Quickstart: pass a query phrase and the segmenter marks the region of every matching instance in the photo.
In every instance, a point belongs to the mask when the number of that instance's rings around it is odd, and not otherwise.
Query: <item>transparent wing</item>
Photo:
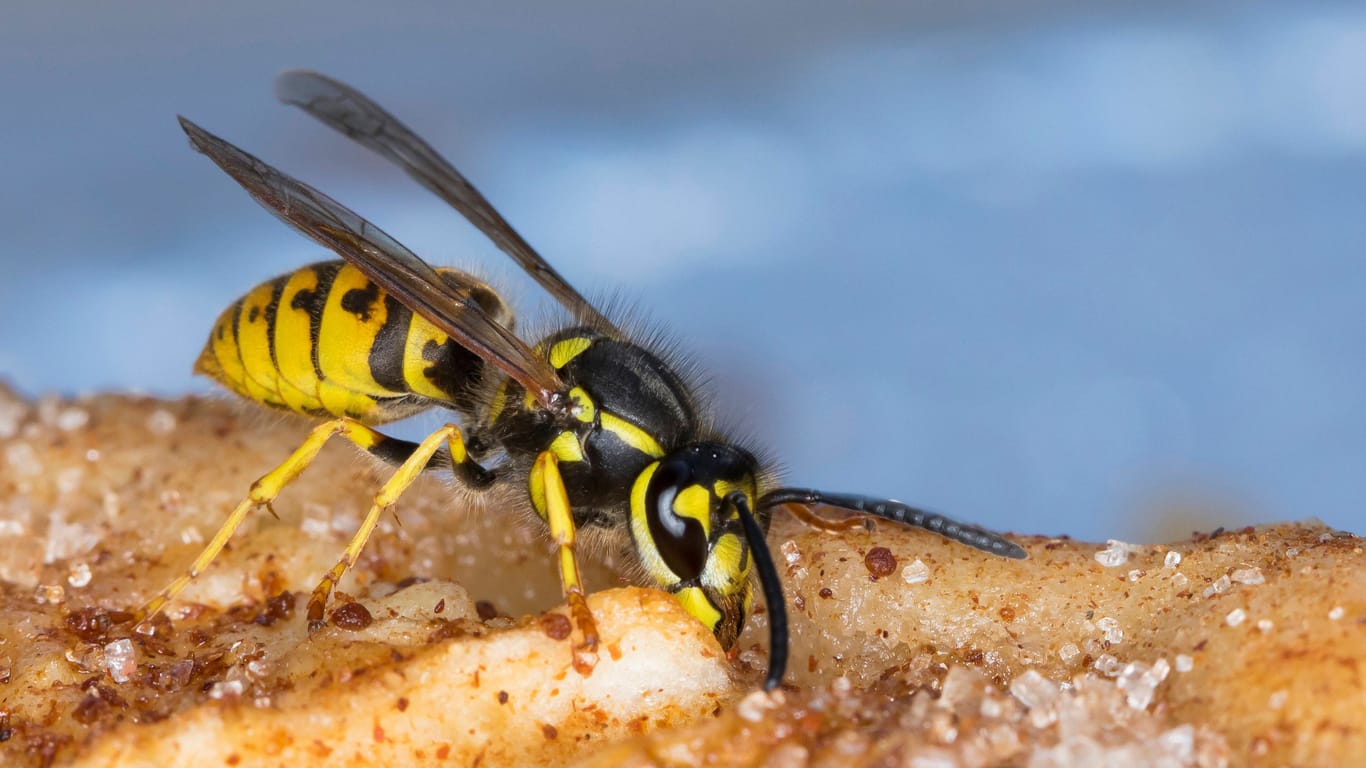
[[[315,72],[296,70],[283,73],[276,79],[276,94],[279,101],[299,107],[324,123],[400,166],[407,174],[447,202],[485,234],[494,244],[511,257],[558,301],[583,321],[605,330],[617,330],[525,241],[468,180],[429,145],[390,113],[354,88]]]
[[[263,206],[301,233],[340,255],[405,306],[431,322],[457,342],[516,380],[546,408],[558,412],[565,408],[564,388],[553,368],[507,328],[488,318],[478,305],[460,295],[440,277],[435,270],[384,231],[327,196],[181,117],[180,122],[195,149],[209,157]]]

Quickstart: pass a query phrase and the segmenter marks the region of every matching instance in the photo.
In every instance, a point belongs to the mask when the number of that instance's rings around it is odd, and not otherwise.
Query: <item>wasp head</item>
[[[746,515],[756,499],[756,460],[750,453],[722,443],[692,443],[647,466],[636,478],[631,495],[631,535],[646,571],[660,586],[676,595],[685,608],[712,630],[727,650],[735,644],[752,601],[749,575],[753,561],[739,507],[744,505]],[[754,545],[764,547],[761,539]]]

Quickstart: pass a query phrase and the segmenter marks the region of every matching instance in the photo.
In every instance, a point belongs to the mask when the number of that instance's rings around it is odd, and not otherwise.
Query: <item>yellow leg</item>
[[[432,457],[443,445],[447,445],[453,460],[458,464],[463,463],[466,455],[460,431],[456,426],[448,424],[426,437],[380,489],[360,527],[347,547],[338,563],[324,576],[314,590],[308,604],[307,614],[310,627],[316,627],[323,621],[325,605],[332,590],[344,574],[356,561],[383,512],[389,509],[423,471]]]
[[[549,525],[551,537],[558,546],[559,569],[563,592],[572,617],[581,635],[581,642],[574,648],[574,667],[580,674],[589,675],[596,660],[596,650],[599,639],[595,622],[587,602],[574,548],[576,532],[569,500],[558,466],[558,458],[547,450],[538,456],[530,478],[532,499]]]
[[[334,436],[340,435],[364,450],[371,450],[391,439],[373,429],[353,420],[343,418],[327,422],[312,430],[306,439],[284,462],[252,484],[249,494],[232,512],[201,553],[196,558],[187,572],[173,581],[136,614],[139,621],[156,615],[217,557],[251,510],[261,506],[269,506],[282,490],[310,465],[326,442]],[[463,443],[461,452],[452,451],[452,456],[464,457]],[[459,438],[457,432],[452,441],[453,449]]]

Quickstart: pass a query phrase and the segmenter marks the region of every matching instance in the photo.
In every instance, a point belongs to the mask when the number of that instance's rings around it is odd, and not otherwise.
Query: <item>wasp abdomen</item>
[[[339,260],[311,265],[258,285],[221,314],[194,368],[244,397],[274,407],[314,416],[347,416],[369,424],[384,423],[438,403],[468,414],[473,409],[472,396],[486,372],[486,364],[426,320],[415,315],[357,269]],[[495,321],[511,326],[512,315],[505,302],[483,282],[459,270],[443,269],[438,272],[452,287],[473,299]]]

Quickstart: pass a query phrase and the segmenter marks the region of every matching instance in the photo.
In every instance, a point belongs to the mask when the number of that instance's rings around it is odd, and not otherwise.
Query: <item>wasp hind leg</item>
[[[326,574],[315,588],[308,603],[307,614],[310,630],[319,629],[324,623],[324,609],[332,590],[346,572],[356,561],[382,514],[391,508],[422,472],[431,467],[449,465],[459,478],[474,488],[487,487],[493,480],[492,474],[469,459],[459,428],[449,423],[428,435],[421,443],[415,445],[380,435],[386,442],[365,449],[399,467],[377,493],[369,510],[338,563]],[[440,453],[442,448],[448,449],[445,454]]]
[[[136,617],[138,622],[154,616],[173,600],[219,555],[251,510],[262,506],[269,507],[287,485],[299,476],[314,460],[324,444],[333,437],[340,435],[358,447],[386,461],[400,465],[400,469],[375,499],[377,504],[387,498],[385,492],[410,464],[416,464],[416,470],[410,470],[398,493],[407,487],[421,470],[429,466],[452,466],[463,479],[475,486],[486,485],[492,479],[489,473],[468,460],[458,430],[451,425],[437,431],[421,444],[415,444],[389,437],[368,426],[347,418],[340,418],[318,425],[285,461],[253,483],[247,497],[241,501],[187,570],[138,611]],[[353,540],[339,566],[342,573],[352,563],[373,527],[378,514],[372,507],[367,523]],[[319,586],[324,600],[340,575],[335,567]],[[443,442],[447,443],[448,453],[438,452]],[[310,619],[315,611],[310,600]],[[316,611],[321,619],[321,604]]]
[[[574,648],[573,663],[575,670],[585,676],[590,674],[596,662],[596,651],[599,639],[595,621],[589,608],[575,552],[576,530],[568,497],[555,454],[547,451],[539,455],[532,469],[529,481],[533,503],[549,526],[551,536],[558,548],[558,567],[565,599],[581,638]]]

